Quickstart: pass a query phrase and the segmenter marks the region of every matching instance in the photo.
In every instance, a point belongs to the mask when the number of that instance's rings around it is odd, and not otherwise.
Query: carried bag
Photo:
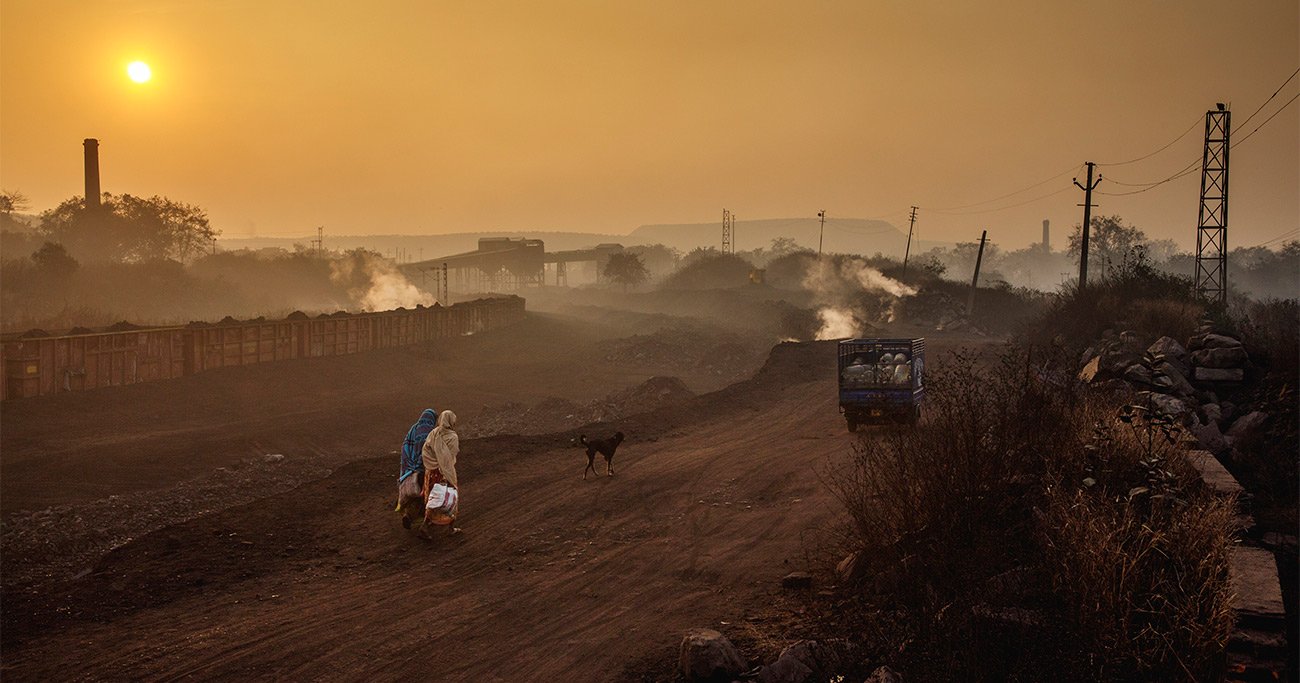
[[[444,515],[450,515],[456,507],[458,500],[458,494],[457,489],[445,483],[439,482],[431,486],[429,496],[426,505],[427,510]]]

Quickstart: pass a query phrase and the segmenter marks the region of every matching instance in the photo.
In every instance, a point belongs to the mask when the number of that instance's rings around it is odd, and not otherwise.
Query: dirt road
[[[585,457],[567,444],[569,434],[540,437],[503,436],[466,441],[461,460],[463,535],[426,544],[401,528],[392,510],[394,455],[357,460],[294,490],[154,531],[117,548],[86,574],[32,591],[5,586],[3,674],[6,680],[278,677],[296,680],[609,680],[624,677],[629,663],[669,653],[687,628],[737,621],[770,603],[784,574],[803,567],[802,533],[832,518],[835,503],[817,477],[817,468],[846,454],[851,442],[835,406],[832,344],[779,345],[755,379],[602,428],[630,435],[618,454],[615,476],[581,481]]]

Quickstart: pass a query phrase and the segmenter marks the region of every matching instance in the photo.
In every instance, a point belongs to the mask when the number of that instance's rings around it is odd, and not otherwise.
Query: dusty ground
[[[590,401],[655,375],[676,374],[695,392],[718,390],[718,375],[606,362],[596,353],[601,340],[629,333],[559,318],[534,316],[518,328],[446,344],[213,373],[171,382],[4,404],[0,454],[5,529],[2,669],[5,680],[277,677],[290,679],[605,680],[627,676],[629,664],[670,652],[686,628],[740,621],[769,605],[784,574],[803,565],[802,534],[832,519],[834,503],[818,479],[818,469],[846,452],[850,439],[835,406],[832,344],[780,344],[756,378],[586,432],[622,430],[630,436],[617,455],[615,476],[581,481],[585,457],[567,444],[572,432],[533,436],[500,435],[465,441],[461,461],[463,535],[426,544],[401,528],[392,508],[399,437],[427,403],[455,409],[548,398]],[[121,515],[128,519],[106,543],[115,550],[81,567],[39,543],[35,529],[78,539]],[[946,342],[933,340],[930,362],[941,362]],[[264,462],[267,453],[285,454],[283,461]]]

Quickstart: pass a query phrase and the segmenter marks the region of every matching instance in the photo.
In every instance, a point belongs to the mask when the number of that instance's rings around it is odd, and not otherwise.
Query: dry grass
[[[1209,498],[1175,446],[1178,427],[1133,405],[1122,410],[1081,394],[1053,354],[1013,349],[997,359],[960,358],[932,377],[929,413],[918,430],[899,430],[859,441],[849,465],[826,476],[847,511],[839,551],[860,551],[863,565],[852,588],[863,632],[882,617],[903,625],[898,664],[920,678],[1040,679],[1047,670],[1056,680],[1213,678],[1229,631],[1227,555],[1236,532],[1232,502]]]

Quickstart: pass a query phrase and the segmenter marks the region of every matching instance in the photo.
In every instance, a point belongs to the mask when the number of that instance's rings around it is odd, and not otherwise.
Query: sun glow
[[[133,61],[127,67],[127,72],[130,79],[137,83],[143,83],[149,81],[152,75],[151,69],[146,63],[139,61]]]

